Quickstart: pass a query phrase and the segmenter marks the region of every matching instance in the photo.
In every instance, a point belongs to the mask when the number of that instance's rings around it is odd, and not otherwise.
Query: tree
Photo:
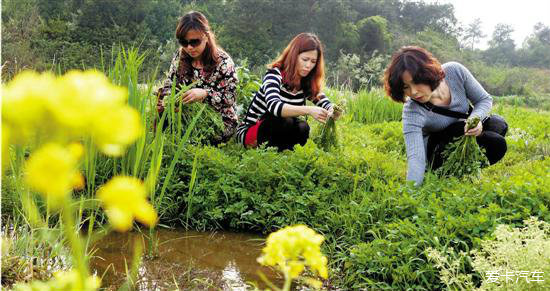
[[[312,28],[313,32],[317,33],[320,39],[325,46],[325,57],[331,61],[336,61],[339,55],[340,49],[348,50],[357,44],[358,36],[356,33],[356,29],[352,22],[356,14],[352,10],[347,1],[335,0],[325,0],[323,1],[319,1],[319,8],[315,15]]]
[[[251,66],[261,66],[272,60],[288,43],[297,33],[312,32],[317,34],[325,46],[325,50],[327,58],[338,57],[339,45],[344,41],[347,27],[344,23],[351,21],[352,15],[347,1],[333,0],[309,0],[305,1],[283,0],[276,1],[254,0],[239,1],[235,0],[225,2],[223,17],[214,21],[223,21],[222,33],[219,34],[220,43],[236,58],[247,58]]]
[[[387,21],[384,17],[376,15],[378,16],[373,16],[363,19],[357,23],[357,27],[359,36],[359,55],[366,55],[370,56],[375,50],[381,53],[385,53],[389,46],[391,40],[391,36],[387,28]]]
[[[43,64],[33,49],[33,41],[40,37],[39,28],[42,22],[37,5],[36,0],[4,0],[2,3],[2,14],[1,37],[2,49],[1,54],[2,64],[2,80],[8,80],[21,70],[34,68],[39,70]],[[35,25],[29,25],[30,22]]]
[[[495,64],[514,65],[517,63],[517,57],[515,51],[515,45],[514,41],[511,36],[514,30],[511,25],[501,23],[497,24],[493,33],[492,38],[489,42],[489,48],[484,53],[485,58],[487,63]]]
[[[541,23],[537,23],[534,27],[534,32],[526,39],[520,52],[521,60],[522,65],[526,66],[530,66],[537,67],[545,69],[550,69],[550,27],[545,25]]]
[[[471,46],[471,50],[474,50],[474,45],[480,40],[486,37],[486,35],[482,32],[481,25],[482,27],[482,22],[480,18],[475,18],[473,22],[469,24],[465,30],[465,35],[464,33],[463,39]]]
[[[399,9],[400,13],[398,20],[400,26],[406,28],[412,32],[417,33],[428,29],[450,35],[454,35],[456,32],[455,26],[457,21],[454,15],[454,7],[450,4],[427,3],[419,1],[404,1],[398,6],[392,9]]]

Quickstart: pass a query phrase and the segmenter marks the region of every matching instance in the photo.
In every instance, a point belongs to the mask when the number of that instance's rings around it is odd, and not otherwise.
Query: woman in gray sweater
[[[412,46],[408,46],[400,49],[393,55],[392,60],[385,72],[384,80],[386,92],[394,101],[404,103],[402,118],[408,161],[407,180],[414,181],[418,186],[422,183],[427,166],[434,170],[443,164],[441,153],[445,146],[456,137],[463,135],[469,135],[476,136],[477,143],[485,150],[485,154],[491,164],[498,162],[504,155],[507,149],[506,142],[504,136],[507,130],[506,122],[498,116],[488,118],[492,107],[492,98],[472,75],[468,69],[456,62],[451,62],[441,65],[435,57],[423,48]],[[465,126],[464,117],[478,116],[482,121],[474,128],[467,131]],[[444,109],[434,111],[434,106]]]

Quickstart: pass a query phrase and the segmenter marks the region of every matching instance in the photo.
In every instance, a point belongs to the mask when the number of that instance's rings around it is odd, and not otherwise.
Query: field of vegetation
[[[28,122],[12,112],[24,112],[29,120],[39,118],[14,106],[25,104],[3,100],[2,197],[2,285],[11,288],[11,284],[50,279],[54,270],[74,270],[48,282],[50,290],[69,290],[75,286],[83,290],[97,290],[100,284],[87,265],[94,252],[93,243],[112,230],[142,232],[150,238],[142,244],[136,243],[134,261],[128,263],[128,277],[121,290],[132,290],[140,261],[155,258],[155,232],[158,227],[182,227],[195,230],[227,230],[268,234],[286,226],[304,224],[325,237],[321,250],[328,257],[328,277],[322,288],[345,290],[406,290],[471,289],[548,290],[550,279],[543,282],[487,284],[487,271],[524,271],[549,273],[550,230],[545,221],[550,221],[550,112],[495,100],[494,112],[505,117],[511,127],[507,138],[508,152],[502,161],[483,170],[480,177],[472,181],[438,177],[430,172],[421,188],[405,182],[406,158],[401,123],[401,106],[390,101],[380,89],[349,91],[337,88],[327,89],[329,98],[345,105],[344,117],[336,122],[339,148],[326,152],[310,140],[306,145],[281,153],[269,148],[246,150],[233,141],[215,147],[202,144],[201,118],[209,110],[200,105],[186,123],[170,113],[162,118],[174,120],[165,132],[153,126],[155,115],[153,89],[155,77],[138,76],[144,57],[135,50],[126,50],[103,69],[110,82],[128,89],[128,99],[115,105],[136,112],[137,120],[131,115],[95,123],[89,136],[74,124],[65,122],[73,131],[56,123],[34,124],[36,132],[26,132],[21,128],[10,128],[10,137],[4,134],[9,125]],[[67,154],[58,163],[75,164],[81,179],[61,187],[75,188],[73,195],[54,194],[50,182],[27,174],[34,168],[24,163],[45,143],[81,141],[80,159],[74,146],[57,150]],[[245,103],[258,78],[241,68],[240,101]],[[113,201],[105,198],[108,191],[135,191],[142,193],[129,200]],[[134,189],[111,181],[115,175],[145,181]],[[506,240],[500,245],[499,234],[522,233],[532,231],[514,242]],[[45,290],[47,283],[20,285],[14,290]],[[185,290],[195,288],[176,281],[174,288]],[[130,213],[113,211],[125,203]],[[63,112],[70,122],[82,118]],[[138,80],[150,78],[146,86],[138,86]],[[319,124],[310,118],[313,133]],[[88,84],[90,91],[98,79]],[[37,169],[49,169],[50,164]]]

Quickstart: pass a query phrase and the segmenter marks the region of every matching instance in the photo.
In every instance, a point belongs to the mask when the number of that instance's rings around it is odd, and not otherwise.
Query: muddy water
[[[256,271],[261,270],[270,280],[280,286],[282,281],[276,273],[269,269],[261,267],[256,261],[261,252],[265,238],[257,235],[225,232],[206,233],[189,231],[165,230],[158,230],[159,252],[156,259],[144,259],[139,271],[138,290],[173,290],[177,287],[181,290],[252,290],[247,282],[261,282]],[[102,285],[109,290],[114,290],[123,283],[125,276],[125,260],[130,266],[133,241],[144,237],[138,233],[131,233],[125,234],[113,233],[106,237],[96,244],[97,249],[91,262],[92,270],[96,271],[98,276],[103,276]],[[264,288],[264,283],[258,285]]]

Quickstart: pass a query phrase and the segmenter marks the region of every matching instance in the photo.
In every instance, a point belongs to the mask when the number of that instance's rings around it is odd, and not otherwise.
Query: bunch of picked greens
[[[176,93],[173,87],[172,95],[164,97],[167,99],[167,109],[168,116],[162,116],[169,122],[165,122],[165,127],[169,127],[169,132],[176,133],[180,136],[183,136],[185,128],[192,121],[194,117],[200,114],[189,137],[189,142],[193,144],[209,144],[218,143],[221,139],[224,129],[224,125],[220,113],[216,111],[213,107],[205,103],[201,103],[197,102],[188,104],[182,104],[181,99],[183,94],[194,86],[194,83],[188,86],[182,86],[180,90]]]
[[[475,136],[463,136],[456,138],[454,142],[448,144],[442,154],[444,160],[443,165],[435,172],[442,177],[444,176],[461,178],[465,176],[471,178],[480,176],[481,167],[482,168],[490,164],[477,143]],[[466,120],[467,130],[475,128],[480,121],[479,117],[475,116]]]
[[[224,125],[220,113],[214,110],[209,104],[197,103],[184,104],[182,111],[183,124],[185,128],[201,110],[204,106],[204,109],[197,121],[190,136],[190,142],[197,144],[205,144],[216,143],[220,140],[224,129]]]
[[[330,151],[334,149],[338,148],[338,137],[335,119],[334,120],[334,116],[340,116],[343,112],[342,106],[334,104],[334,111],[333,116],[329,117],[325,124],[321,125],[313,136],[314,136],[314,141],[317,145],[317,146],[325,151]]]

